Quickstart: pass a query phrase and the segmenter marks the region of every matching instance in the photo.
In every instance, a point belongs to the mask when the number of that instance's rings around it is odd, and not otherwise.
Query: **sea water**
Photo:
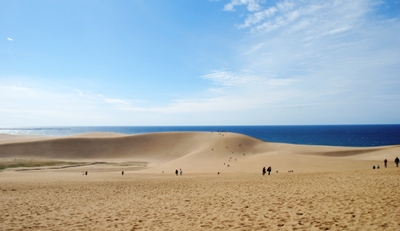
[[[232,132],[247,135],[264,141],[273,142],[298,144],[361,147],[379,146],[390,145],[400,145],[400,125],[313,125],[311,126],[107,126],[85,127],[43,127],[21,128],[0,128],[0,133],[4,134],[25,135],[65,136],[91,132],[112,132],[126,134],[139,134],[161,132],[184,132],[188,131],[203,132]]]

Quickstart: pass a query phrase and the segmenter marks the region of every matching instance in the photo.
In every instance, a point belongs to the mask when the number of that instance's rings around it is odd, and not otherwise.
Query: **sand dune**
[[[137,135],[98,133],[83,134],[67,137],[40,137],[0,135],[0,164],[10,163],[19,168],[10,168],[0,171],[0,230],[241,230],[400,230],[398,199],[399,177],[400,169],[394,167],[393,160],[400,152],[400,146],[361,148],[298,145],[264,142],[244,135],[229,133],[187,133],[164,133]],[[262,166],[273,166],[271,176],[261,176]],[[56,166],[27,167],[26,163],[55,163]],[[184,176],[174,176],[174,170],[183,168]],[[383,168],[384,158],[389,159],[388,168]],[[381,169],[372,170],[372,165],[379,165]],[[89,175],[82,175],[82,171],[89,171]],[[124,177],[120,171],[125,171]]]
[[[170,172],[180,168],[187,172],[259,172],[262,167],[272,165],[274,170],[286,171],[290,170],[303,171],[331,171],[351,169],[362,169],[371,168],[373,164],[382,164],[385,158],[391,162],[400,151],[400,146],[369,147],[365,148],[318,146],[297,145],[265,142],[245,135],[231,133],[205,132],[181,132],[177,133],[161,133],[137,135],[126,135],[111,133],[97,133],[83,134],[66,137],[21,137],[1,135],[0,140],[0,158],[35,158],[82,161],[131,162],[148,162],[147,168],[141,172],[158,173],[163,171]]]

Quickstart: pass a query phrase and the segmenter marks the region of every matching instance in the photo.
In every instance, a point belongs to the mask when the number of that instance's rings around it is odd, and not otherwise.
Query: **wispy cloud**
[[[248,13],[243,23],[237,26],[242,29],[249,28],[253,32],[269,32],[284,28],[291,28],[292,30],[307,29],[315,30],[319,33],[329,34],[329,32],[337,33],[346,31],[341,28],[350,28],[360,23],[360,21],[370,9],[373,1],[360,0],[350,1],[317,1],[313,0],[303,1],[291,1],[293,0],[278,1],[275,5],[269,6],[264,2],[258,1],[233,1],[225,5],[224,10],[227,8],[234,12],[235,7],[239,5],[247,5]],[[257,7],[250,7],[256,3]]]
[[[350,105],[359,104],[358,108],[360,116],[366,116],[369,108],[380,107],[375,99],[380,98],[384,95],[390,95],[392,99],[400,97],[390,85],[396,82],[396,86],[400,87],[397,74],[400,70],[400,56],[397,55],[400,45],[396,39],[396,31],[400,28],[399,19],[388,19],[376,14],[376,9],[383,1],[367,0],[343,1],[345,0],[327,1],[307,0],[303,1],[285,0],[276,2],[266,1],[257,1],[257,8],[248,9],[250,2],[238,1],[230,1],[223,10],[229,9],[229,14],[235,14],[235,9],[243,6],[248,10],[243,17],[243,12],[238,13],[238,18],[243,18],[243,22],[237,25],[237,29],[252,32],[246,38],[246,42],[240,45],[241,54],[238,54],[231,72],[221,71],[211,73],[202,77],[222,86],[229,87],[240,85],[248,86],[238,91],[250,101],[257,100],[265,108],[277,107],[281,106],[291,108],[293,114],[299,113],[294,109],[308,104],[307,109],[325,118],[336,120],[324,112],[329,106],[333,110],[352,110]],[[273,101],[261,100],[260,98],[273,98]],[[392,112],[392,106],[384,111]],[[352,112],[346,111],[347,117]],[[240,70],[252,70],[244,72]]]
[[[13,39],[9,37],[6,39],[9,41],[13,41]]]
[[[224,8],[225,11],[235,11],[235,7],[237,6],[246,5],[248,11],[252,11],[251,12],[260,10],[261,9],[260,2],[265,2],[262,0],[231,0],[231,2],[225,5]]]

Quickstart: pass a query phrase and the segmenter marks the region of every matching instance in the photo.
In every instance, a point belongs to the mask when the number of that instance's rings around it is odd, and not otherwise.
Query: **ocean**
[[[312,125],[310,126],[107,126],[85,127],[42,127],[20,128],[0,128],[0,134],[27,135],[64,136],[92,132],[112,132],[126,134],[139,134],[159,132],[181,132],[186,131],[219,132],[232,132],[247,135],[264,141],[273,142],[297,144],[316,145],[344,146],[351,147],[367,147],[391,145],[400,145],[400,125]]]

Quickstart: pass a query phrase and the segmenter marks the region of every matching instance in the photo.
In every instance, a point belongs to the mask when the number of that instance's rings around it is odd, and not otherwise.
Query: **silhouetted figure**
[[[399,164],[399,158],[397,156],[394,161],[396,165],[397,168]]]
[[[181,168],[180,170],[180,176],[181,174],[181,177],[183,172]]]
[[[124,171],[122,171],[122,177],[124,175]]]
[[[264,167],[263,166],[262,175],[265,175],[266,173],[266,168]]]
[[[271,166],[269,166],[267,170],[268,171],[268,175],[270,175],[270,173],[272,170]]]
[[[177,168],[175,172],[176,176],[178,176],[178,172]]]
[[[387,168],[387,158],[386,160],[385,158],[384,163],[385,168]]]
[[[373,165],[373,169],[376,169],[375,165]]]
[[[377,169],[380,169],[380,166],[378,164]]]
[[[88,171],[85,171],[85,175],[88,175]]]

